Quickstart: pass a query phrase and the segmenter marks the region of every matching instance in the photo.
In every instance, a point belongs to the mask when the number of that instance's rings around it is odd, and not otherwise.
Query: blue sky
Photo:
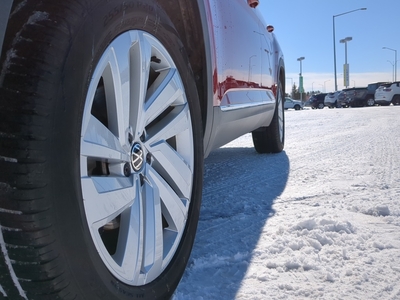
[[[397,59],[400,59],[400,0],[382,0],[378,1],[366,0],[280,0],[276,1],[266,0],[261,0],[258,7],[267,23],[275,26],[275,32],[285,56],[287,91],[288,92],[293,81],[298,86],[299,80],[300,63],[296,59],[304,56],[302,67],[305,91],[316,90],[329,92],[334,90],[333,22],[333,16],[349,11],[365,7],[368,10],[362,10],[336,17],[335,18],[336,52],[337,76],[338,90],[343,89],[343,65],[345,61],[345,47],[339,40],[349,36],[354,39],[347,43],[347,57],[350,68],[350,86],[366,86],[369,82],[380,81],[393,81],[393,66],[395,55],[394,51],[381,49],[387,47],[397,50]],[[397,80],[400,80],[400,61],[397,65]]]

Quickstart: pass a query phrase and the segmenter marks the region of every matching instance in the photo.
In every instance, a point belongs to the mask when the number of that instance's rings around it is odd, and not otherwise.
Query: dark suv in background
[[[375,97],[374,97],[376,89],[380,86],[387,83],[388,82],[373,82],[375,83],[371,83],[366,87],[356,87],[345,89],[342,90],[346,93],[346,102],[347,100],[349,106],[354,107],[358,107],[373,106],[376,104],[375,101]]]
[[[342,89],[345,91],[348,104],[348,106],[353,107],[360,107],[367,106],[367,100],[366,95],[367,97],[367,88],[365,87],[359,87],[355,88]]]
[[[314,109],[322,109],[325,107],[324,102],[325,96],[328,94],[326,93],[322,93],[313,95],[308,99],[305,105]]]

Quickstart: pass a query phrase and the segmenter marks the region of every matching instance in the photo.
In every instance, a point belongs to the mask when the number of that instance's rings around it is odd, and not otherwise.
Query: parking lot
[[[198,233],[188,267],[175,295],[175,299],[337,299],[400,299],[400,106],[306,110],[286,110],[286,142],[284,152],[272,155],[257,155],[252,146],[251,135],[245,135],[212,153],[206,160],[204,193]]]

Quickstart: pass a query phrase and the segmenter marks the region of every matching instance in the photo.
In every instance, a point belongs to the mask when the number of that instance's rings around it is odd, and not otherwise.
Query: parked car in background
[[[346,108],[349,107],[349,103],[347,97],[346,90],[342,90],[341,92],[340,90],[339,96],[338,94],[337,101],[338,107]]]
[[[365,97],[366,99],[366,105],[368,106],[372,106],[376,104],[375,101],[375,92],[379,86],[383,85],[384,84],[389,84],[389,82],[376,82],[368,84],[367,89],[367,93]]]
[[[338,103],[338,97],[341,91],[335,91],[337,92],[332,92],[327,94],[324,99],[324,105],[330,108],[339,107],[341,106]]]
[[[346,93],[347,100],[350,107],[362,107],[367,106],[367,101],[366,97],[367,93],[367,88],[365,87],[356,87],[352,88],[344,89]]]
[[[292,109],[299,110],[303,109],[304,104],[301,101],[292,99],[288,97],[285,97],[284,108],[287,109]]]
[[[328,94],[326,93],[322,93],[313,95],[307,100],[306,105],[310,107],[313,109],[322,109],[326,106],[324,104],[325,96]]]
[[[213,150],[244,134],[251,132],[255,151],[262,153],[275,153],[283,151],[285,137],[284,112],[285,69],[283,55],[272,26],[265,22],[257,6],[260,1],[220,0],[173,1],[153,0],[73,0],[53,1],[0,0],[0,292],[2,299],[86,299],[91,300],[170,299],[180,281],[191,253],[200,212],[203,184],[204,158]]]
[[[391,103],[394,105],[400,105],[400,82],[392,82],[394,83],[390,83],[382,85],[376,90],[375,95],[375,102],[380,105],[390,105]]]

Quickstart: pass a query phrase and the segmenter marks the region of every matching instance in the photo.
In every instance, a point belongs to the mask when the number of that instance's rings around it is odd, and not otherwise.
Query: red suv
[[[273,29],[263,19],[256,0],[199,0],[187,1],[139,0],[0,0],[0,278],[0,296],[9,299],[170,299],[184,272],[194,242],[202,198],[204,159],[210,152],[246,133],[251,133],[255,150],[259,153],[276,153],[284,150],[284,112],[285,71],[283,55]]]

